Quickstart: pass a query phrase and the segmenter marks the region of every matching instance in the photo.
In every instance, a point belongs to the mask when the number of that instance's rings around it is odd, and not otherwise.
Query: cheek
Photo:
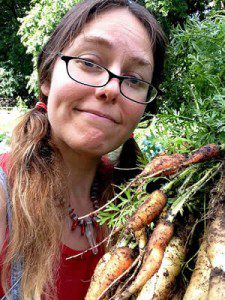
[[[134,105],[130,106],[129,110],[127,110],[125,114],[125,119],[126,117],[128,125],[132,131],[133,130],[137,127],[137,126],[140,121],[142,116],[143,116],[145,109],[145,107],[138,104],[136,105]]]
[[[52,84],[49,95],[48,100],[48,109],[49,113],[66,113],[66,114],[86,99],[90,93],[90,89],[85,86],[83,86],[78,83],[71,81],[72,82],[66,81],[67,82],[60,81],[62,82],[57,81]]]
[[[71,102],[74,102],[82,96],[85,91],[85,87],[78,83],[74,81],[68,76],[64,62],[58,62],[56,64],[52,74],[51,83],[48,98],[48,105],[50,106],[57,107],[61,105],[70,105]]]

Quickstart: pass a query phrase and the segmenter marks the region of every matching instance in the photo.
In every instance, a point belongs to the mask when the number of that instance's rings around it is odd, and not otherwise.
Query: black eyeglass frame
[[[143,101],[137,101],[128,97],[125,95],[124,94],[121,89],[122,82],[127,79],[134,79],[133,77],[127,76],[123,76],[117,75],[113,73],[105,67],[102,66],[96,63],[94,63],[86,59],[74,56],[67,56],[60,52],[57,53],[57,54],[66,64],[66,68],[68,76],[74,81],[78,83],[82,84],[86,86],[95,87],[103,87],[107,85],[113,77],[119,79],[119,82],[120,92],[123,96],[131,101],[136,102],[136,103],[146,105],[152,102],[156,97],[158,93],[157,89],[150,83],[147,81],[140,79],[135,78],[137,81],[142,82],[143,82],[149,85],[149,88],[151,88],[155,89],[156,93],[156,96],[152,99],[149,101],[141,102]],[[68,70],[68,64],[71,59],[77,59],[81,60],[85,62],[93,63],[95,65],[103,69],[108,72],[109,76],[109,78],[107,82],[103,85],[93,85],[84,83],[77,80],[71,77]]]

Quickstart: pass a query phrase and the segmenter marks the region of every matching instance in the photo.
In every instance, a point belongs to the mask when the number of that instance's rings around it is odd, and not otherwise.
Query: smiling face
[[[84,153],[96,156],[101,156],[115,149],[124,142],[134,130],[145,110],[145,106],[128,100],[120,92],[119,79],[113,78],[105,87],[91,87],[83,85],[72,80],[67,74],[65,61],[58,57],[53,70],[50,86],[46,84],[42,85],[42,91],[48,98],[48,116],[52,129],[53,136],[56,143],[62,151],[74,151],[78,153]],[[134,76],[147,81],[151,81],[153,69],[153,55],[151,49],[151,43],[147,32],[139,20],[129,12],[128,8],[117,8],[102,13],[86,25],[81,33],[78,35],[70,46],[63,50],[63,54],[69,56],[74,56],[86,59],[108,68],[112,72],[118,75],[123,75]]]

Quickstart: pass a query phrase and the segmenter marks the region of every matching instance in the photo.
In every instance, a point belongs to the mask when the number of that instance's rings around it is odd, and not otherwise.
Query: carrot
[[[220,206],[214,214],[215,219],[212,221],[209,227],[206,238],[207,240],[207,254],[212,267],[213,268],[217,268],[223,270],[224,273],[225,271],[225,233],[224,235],[225,229],[225,206],[224,204],[220,204]]]
[[[218,157],[220,153],[221,147],[215,144],[208,144],[196,150],[192,153],[190,155],[186,154],[181,154],[177,153],[170,155],[166,155],[158,156],[151,161],[138,176],[137,179],[153,174],[153,177],[158,176],[163,176],[161,175],[167,176],[171,175],[177,172],[180,168],[185,167],[191,164],[196,163],[204,162]]]
[[[210,263],[207,256],[206,249],[206,240],[204,239],[200,247],[200,249],[198,253],[198,256],[193,274],[192,273],[191,279],[184,296],[183,300],[194,300],[198,299],[201,300],[205,300],[207,299],[209,284],[209,280],[211,269]]]
[[[142,205],[140,205],[133,215],[128,219],[126,229],[126,233],[132,230],[133,231],[137,231],[141,229],[152,222],[160,213],[165,205],[167,200],[166,195],[160,190],[156,190],[149,195]]]
[[[146,260],[149,256],[150,255],[153,248],[158,248],[164,255],[164,251],[166,247],[170,241],[173,235],[174,229],[173,224],[162,219],[163,220],[160,220],[153,231],[153,232],[150,238],[147,246],[147,250],[144,259]]]
[[[209,290],[208,295],[206,299],[209,300],[224,300],[225,298],[225,272],[222,270],[218,268],[214,268],[211,272],[210,276],[209,285]]]
[[[171,239],[169,244],[166,248],[162,263],[157,273],[150,279],[147,282],[142,289],[137,298],[137,300],[166,300],[171,291],[176,277],[179,273],[181,269],[182,263],[184,259],[186,250],[185,247],[184,238],[176,236]]]
[[[122,274],[126,270],[130,267],[134,260],[133,258],[132,251],[129,247],[122,247],[114,249],[108,253],[106,253],[100,261],[96,268],[93,276],[91,282],[89,289],[85,298],[85,300],[97,300],[112,282]]]
[[[120,299],[122,300],[127,299],[133,294],[140,290],[144,285],[159,269],[163,259],[165,249],[171,239],[173,235],[173,225],[163,220],[161,220],[157,225],[152,234],[148,243],[146,252],[144,258],[143,263],[135,279],[132,283],[121,295]]]
[[[174,153],[176,154],[168,155],[158,156],[152,160],[149,164],[147,164],[143,171],[138,176],[138,177],[142,177],[157,173],[161,171],[160,175],[168,176],[175,173],[180,166],[187,158],[186,154],[182,154]],[[159,176],[159,175],[160,174],[156,175]]]
[[[212,158],[216,158],[219,156],[221,148],[218,145],[214,144],[208,144],[202,147],[201,147],[192,153],[189,157],[183,164],[185,166],[195,163],[198,163],[208,161],[212,159]]]
[[[100,275],[103,271],[106,265],[109,261],[111,259],[112,255],[111,253],[105,253],[101,259],[99,261],[96,267],[93,275],[91,279],[91,283],[87,294],[85,299],[93,299],[89,297],[90,292],[90,288],[93,295],[98,292],[99,277],[99,273]]]
[[[209,287],[208,300],[218,299],[219,300],[225,299],[225,233],[224,235],[225,229],[225,204],[220,204],[215,213],[214,212],[215,218],[210,225],[207,234],[207,252],[208,256],[212,269],[209,282]]]
[[[147,243],[147,237],[145,229],[145,227],[143,227],[143,228],[139,230],[134,232],[136,241],[138,242],[139,250],[140,251],[142,251],[145,247]]]

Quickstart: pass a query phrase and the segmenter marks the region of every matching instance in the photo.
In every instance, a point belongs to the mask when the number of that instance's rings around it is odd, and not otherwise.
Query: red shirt
[[[82,300],[84,299],[90,284],[90,281],[97,263],[104,253],[101,247],[99,247],[99,252],[97,255],[93,255],[90,251],[74,259],[66,260],[67,257],[81,253],[81,251],[77,251],[70,248],[64,245],[62,251],[62,258],[60,266],[58,272],[58,280],[56,281],[56,285],[58,297],[58,300]],[[5,254],[6,242],[0,256],[0,273],[2,268],[2,263],[4,259]],[[4,293],[0,284],[0,299],[3,297]],[[43,299],[47,299],[44,296]]]
[[[82,300],[84,299],[90,284],[90,280],[93,274],[95,268],[99,260],[103,254],[102,248],[95,257],[92,252],[88,252],[81,257],[69,260],[66,260],[66,257],[74,255],[79,252],[65,246],[64,245],[62,253],[62,261],[61,265],[59,269],[59,279],[57,283],[58,299],[61,300]]]
[[[103,256],[104,252],[102,247],[98,247],[99,251],[97,255],[95,255],[90,251],[74,259],[66,260],[67,257],[75,255],[80,253],[83,251],[76,251],[64,245],[63,244],[61,257],[62,257],[60,266],[58,272],[58,278],[56,282],[57,293],[58,295],[58,300],[82,300],[84,299],[90,284],[90,280],[93,274],[95,268],[100,258]],[[0,155],[0,166],[5,172],[7,171],[6,167],[7,161],[9,154]],[[4,259],[6,245],[8,241],[5,241],[2,251],[0,255],[0,273],[2,268],[2,263]],[[0,286],[0,299],[4,294],[1,285]]]
[[[7,164],[10,154],[11,153],[4,153],[6,154],[1,154],[0,157],[0,166],[6,174],[7,172]]]

